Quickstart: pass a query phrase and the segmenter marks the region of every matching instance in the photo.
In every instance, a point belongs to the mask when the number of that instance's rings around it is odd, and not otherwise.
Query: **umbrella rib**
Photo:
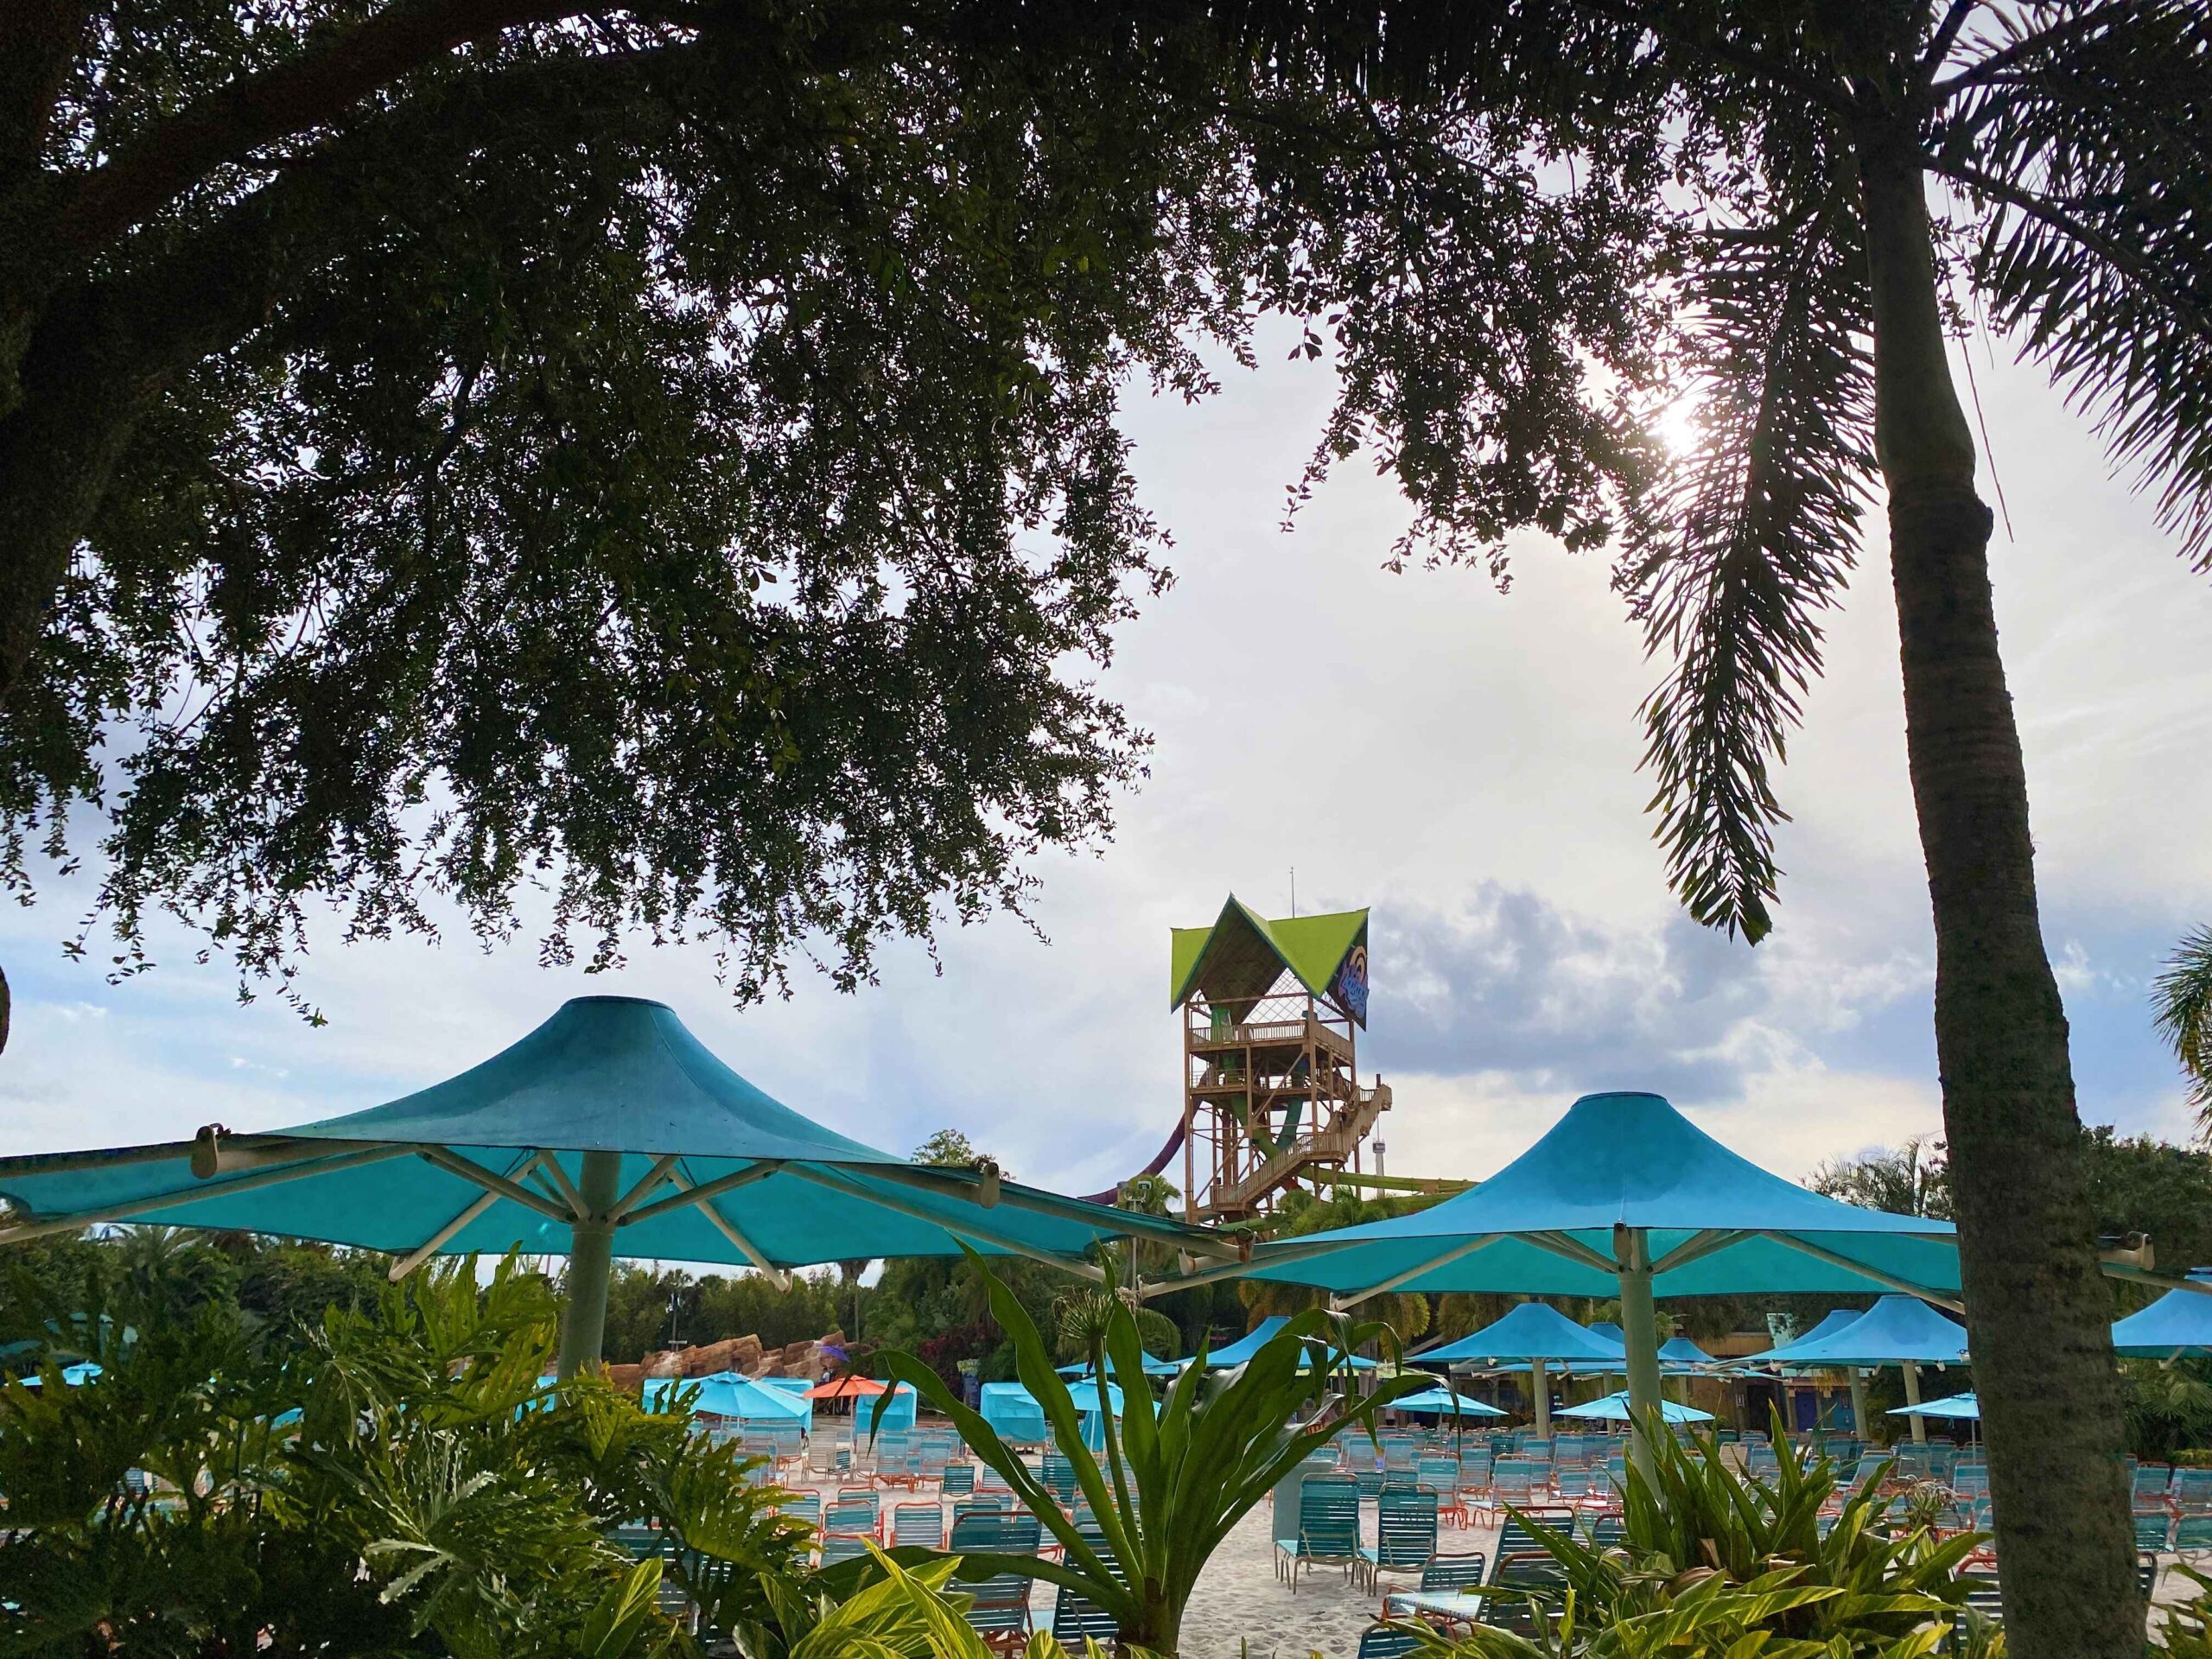
[[[556,1222],[572,1223],[576,1217],[547,1198],[440,1146],[424,1145],[406,1148],[435,1166],[526,1207]]]
[[[1234,1245],[1209,1232],[1135,1211],[1116,1211],[1116,1227],[1126,1217],[1129,1231],[1116,1236],[1130,1236],[1137,1232],[1167,1240],[1193,1252],[1224,1258],[1241,1255]],[[1106,1232],[1096,1206],[1052,1193],[1001,1183],[997,1203]],[[867,1175],[969,1203],[978,1203],[975,1185],[962,1179],[957,1171],[906,1165],[865,1166]]]
[[[811,1183],[861,1198],[953,1233],[1048,1264],[1103,1285],[1106,1276],[1096,1265],[1053,1252],[1009,1235],[963,1220],[950,1221],[906,1199],[871,1190],[842,1169],[809,1164],[789,1165],[789,1173]]]
[[[748,1185],[775,1174],[785,1166],[781,1160],[763,1160],[726,1175],[680,1190],[675,1194],[616,1214],[617,1225],[635,1224]]]
[[[1684,1266],[1744,1241],[1753,1235],[1741,1230],[1708,1229],[1697,1233],[1652,1263],[1651,1271],[1656,1275]]]
[[[0,1244],[21,1243],[110,1221],[118,1221],[174,1205],[194,1204],[318,1174],[331,1173],[405,1154],[414,1148],[398,1144],[366,1147],[289,1165],[257,1170],[226,1179],[203,1183],[67,1215],[37,1218],[0,1230]]]
[[[1191,1274],[1145,1284],[1139,1294],[1146,1300],[1181,1290],[1201,1287],[1230,1279],[1249,1276],[1258,1268],[1284,1265],[1332,1253],[1368,1241],[1331,1240],[1306,1242],[1292,1241],[1278,1245],[1260,1245],[1249,1262],[1241,1261]]]
[[[1959,1294],[1935,1290],[1862,1263],[1841,1254],[1811,1243],[1800,1236],[1784,1232],[1763,1230],[1757,1234],[1825,1263],[1854,1272],[1882,1286],[1963,1314],[1965,1308]]]
[[[743,1231],[714,1207],[714,1196],[702,1186],[695,1186],[682,1170],[671,1167],[666,1177],[687,1197],[688,1202],[760,1271],[767,1275],[779,1291],[788,1290],[791,1281],[789,1274],[779,1266]]]
[[[111,1149],[13,1155],[0,1159],[0,1176],[44,1175],[130,1166],[148,1162],[161,1162],[189,1157],[196,1142],[187,1141]]]
[[[566,1203],[575,1220],[588,1220],[591,1216],[591,1206],[554,1154],[537,1160],[535,1173],[548,1182],[556,1189],[560,1200]]]
[[[1595,1271],[1617,1275],[1622,1269],[1618,1262],[1565,1234],[1555,1230],[1546,1230],[1511,1235],[1533,1245]]]
[[[1415,1279],[1480,1250],[1498,1241],[1504,1235],[1485,1234],[1459,1242],[1448,1249],[1407,1270],[1363,1289],[1330,1299],[1332,1311],[1343,1312],[1362,1301],[1394,1290]]]
[[[460,1232],[486,1212],[500,1198],[499,1193],[486,1190],[431,1235],[423,1243],[396,1262],[387,1272],[390,1282],[400,1283]],[[540,1150],[526,1153],[506,1173],[511,1179],[524,1177],[543,1154]]]
[[[2121,1263],[2108,1262],[2101,1264],[2101,1271],[2107,1276],[2168,1290],[2179,1289],[2206,1295],[2212,1295],[2212,1281],[2178,1278]]]
[[[609,1211],[609,1219],[619,1224],[653,1191],[664,1183],[680,1160],[681,1154],[669,1154],[658,1158],[644,1176]]]

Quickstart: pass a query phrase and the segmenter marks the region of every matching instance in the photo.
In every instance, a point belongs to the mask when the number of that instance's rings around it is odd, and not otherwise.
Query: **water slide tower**
[[[1229,1221],[1265,1213],[1294,1183],[1337,1172],[1359,1173],[1360,1146],[1390,1105],[1390,1090],[1380,1082],[1362,1089],[1356,1072],[1357,1038],[1366,1024],[1368,1001],[1368,911],[1362,910],[1286,918],[1263,919],[1231,895],[1211,926],[1172,930],[1172,1002],[1183,1023],[1184,1096],[1180,1126],[1186,1215],[1194,1221]]]

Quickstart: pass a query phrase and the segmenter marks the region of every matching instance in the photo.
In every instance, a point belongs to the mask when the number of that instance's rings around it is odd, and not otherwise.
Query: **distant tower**
[[[1182,1016],[1185,1077],[1182,1132],[1186,1214],[1194,1220],[1231,1220],[1262,1213],[1300,1178],[1358,1166],[1360,1144],[1390,1104],[1390,1092],[1378,1079],[1371,1089],[1358,1086],[1355,1065],[1357,1033],[1366,1023],[1368,997],[1367,910],[1267,920],[1231,896],[1211,927],[1172,930],[1173,1004]]]

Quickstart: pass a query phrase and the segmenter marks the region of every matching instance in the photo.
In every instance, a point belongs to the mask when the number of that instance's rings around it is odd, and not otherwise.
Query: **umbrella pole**
[[[1614,1236],[1622,1320],[1627,1359],[1628,1392],[1632,1419],[1630,1452],[1648,1485],[1657,1490],[1652,1437],[1662,1431],[1663,1424],[1656,1317],[1648,1235],[1643,1229],[1616,1225]]]
[[[1854,1366],[1848,1369],[1849,1383],[1854,1434],[1863,1440],[1872,1439],[1866,1402],[1865,1375],[1861,1369]]]
[[[1904,1397],[1908,1405],[1916,1406],[1921,1403],[1920,1380],[1917,1363],[1906,1360],[1902,1366]],[[1916,1443],[1924,1444],[1927,1439],[1924,1418],[1916,1413],[1909,1417],[1912,1439]]]
[[[557,1365],[557,1376],[565,1381],[587,1366],[597,1366],[601,1357],[615,1227],[609,1215],[620,1195],[621,1155],[617,1152],[596,1151],[584,1153],[579,1190],[589,1215],[574,1221],[568,1275],[568,1305],[563,1325]]]
[[[1548,1440],[1551,1433],[1549,1395],[1550,1387],[1546,1359],[1537,1357],[1530,1360],[1530,1374],[1533,1401],[1535,1435],[1539,1439]]]

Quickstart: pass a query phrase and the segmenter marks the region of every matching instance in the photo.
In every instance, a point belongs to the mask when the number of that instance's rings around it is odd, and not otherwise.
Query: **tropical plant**
[[[1087,1449],[1072,1395],[1055,1370],[1052,1351],[1019,1300],[977,1257],[971,1257],[1014,1351],[1018,1379],[1036,1400],[1096,1520],[1105,1554],[1084,1535],[1036,1472],[925,1363],[902,1351],[877,1356],[886,1379],[910,1382],[928,1403],[950,1418],[976,1457],[1001,1474],[1063,1548],[1063,1560],[964,1551],[963,1578],[1019,1573],[1072,1591],[1114,1617],[1120,1643],[1166,1654],[1178,1652],[1182,1615],[1200,1571],[1230,1531],[1292,1468],[1350,1427],[1371,1428],[1376,1412],[1431,1381],[1417,1375],[1389,1378],[1320,1428],[1291,1429],[1298,1408],[1313,1402],[1339,1362],[1331,1357],[1372,1339],[1397,1353],[1388,1330],[1313,1311],[1296,1316],[1243,1366],[1217,1377],[1206,1364],[1204,1347],[1154,1407],[1136,1322],[1119,1296],[1089,1329],[1091,1376],[1111,1380],[1124,1400],[1121,1419],[1104,1413],[1103,1459]]]
[[[2168,1607],[2159,1630],[2159,1644],[2170,1659],[2212,1659],[2212,1579],[2186,1562],[2176,1561],[2170,1570],[2197,1586],[2197,1594]]]
[[[1861,1206],[1902,1215],[1949,1218],[1948,1171],[1942,1142],[1914,1135],[1893,1151],[1887,1148],[1822,1163],[1806,1179],[1805,1184],[1817,1192]]]
[[[1916,1659],[1948,1644],[1966,1588],[1956,1569],[1984,1539],[1970,1533],[1940,1540],[1922,1523],[1885,1529],[1878,1480],[1851,1494],[1831,1525],[1822,1528],[1822,1511],[1836,1493],[1835,1471],[1826,1459],[1808,1461],[1792,1446],[1777,1418],[1771,1433],[1779,1466],[1771,1483],[1737,1474],[1710,1437],[1685,1446],[1669,1433],[1655,1436],[1652,1479],[1633,1463],[1628,1471],[1622,1545],[1599,1548],[1522,1516],[1563,1573],[1562,1590],[1525,1592],[1559,1607],[1560,1618],[1540,1620],[1535,1638],[1486,1627],[1456,1643],[1432,1637],[1431,1649],[1495,1659],[1704,1655],[1786,1659],[1861,1654]]]
[[[645,1659],[690,1642],[655,1602],[665,1569],[729,1629],[756,1634],[755,1652],[780,1655],[861,1580],[842,1567],[817,1576],[804,1567],[804,1528],[777,1513],[775,1491],[753,1487],[735,1450],[701,1445],[683,1408],[652,1412],[592,1376],[552,1389],[540,1382],[557,1342],[558,1306],[548,1284],[511,1258],[481,1287],[467,1262],[419,1274],[365,1309],[334,1307],[303,1348],[273,1341],[226,1304],[207,1304],[193,1319],[140,1319],[125,1296],[91,1323],[104,1373],[86,1386],[66,1387],[57,1365],[0,1390],[0,1491],[13,1530],[0,1559],[0,1649],[22,1654],[356,1652],[454,1659],[588,1654],[601,1659]],[[627,1522],[656,1522],[674,1546],[663,1559],[636,1559],[613,1539]]]
[[[2168,959],[2154,986],[2153,1007],[2158,1026],[2171,1045],[2190,1083],[2190,1103],[2197,1112],[2200,1132],[2212,1137],[2212,927],[2198,927],[2185,936]]]

